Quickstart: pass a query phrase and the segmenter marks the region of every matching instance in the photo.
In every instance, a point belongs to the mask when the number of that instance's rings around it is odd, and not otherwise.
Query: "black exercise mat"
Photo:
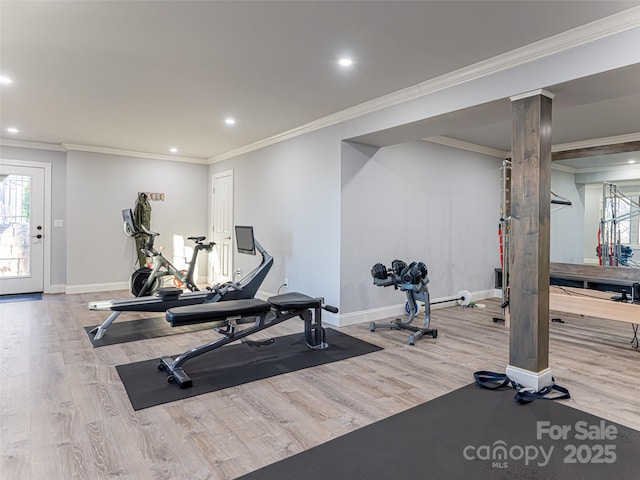
[[[203,330],[212,328],[208,323],[202,323],[177,327],[173,327],[168,323],[164,317],[153,317],[149,318],[126,321],[122,321],[116,320],[108,327],[104,336],[99,340],[94,340],[94,334],[89,332],[98,326],[83,327],[94,348],[104,346],[172,335]]]
[[[381,350],[382,348],[329,328],[326,328],[326,338],[329,348],[321,350],[312,350],[308,348],[302,333],[294,334],[276,338],[273,344],[260,347],[253,347],[240,343],[229,345],[194,358],[184,364],[183,368],[193,381],[193,387],[181,389],[176,385],[167,382],[167,373],[158,370],[159,359],[120,365],[116,367],[134,409],[137,410],[231,387],[258,380],[311,367],[342,360]]]
[[[637,479],[640,466],[640,432],[566,406],[560,401],[539,400],[527,405],[518,405],[513,401],[514,389],[499,391],[483,389],[472,384],[433,400],[243,476],[241,480],[382,480],[469,479],[568,480]],[[548,422],[546,431],[566,429],[566,439],[551,440],[545,432],[537,439],[538,428],[544,428],[544,422]],[[585,431],[609,435],[604,439],[582,439]],[[538,456],[533,459],[535,449]]]
[[[20,302],[31,301],[37,301],[42,300],[42,293],[30,293],[28,294],[14,294],[0,295],[0,303]]]

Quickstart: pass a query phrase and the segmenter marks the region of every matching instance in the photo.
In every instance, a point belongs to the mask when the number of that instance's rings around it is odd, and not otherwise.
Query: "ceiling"
[[[329,1],[106,1],[96,2],[0,1],[0,74],[11,77],[13,83],[0,85],[0,135],[4,142],[38,142],[81,145],[168,156],[170,147],[177,147],[177,158],[208,159],[283,133],[322,118],[640,4],[640,1]],[[640,65],[563,85],[547,86],[553,93],[566,92],[554,101],[554,143],[640,132]],[[483,106],[492,122],[436,134],[508,151],[511,135],[509,101]],[[347,54],[354,59],[351,68],[340,68],[336,61]],[[414,132],[416,139],[431,133],[426,129]],[[232,127],[223,122],[229,115],[237,120]],[[18,127],[18,133],[7,133],[7,127]]]

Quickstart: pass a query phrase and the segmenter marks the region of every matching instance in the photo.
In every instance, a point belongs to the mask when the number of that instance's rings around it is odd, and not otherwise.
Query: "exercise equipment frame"
[[[176,287],[160,288],[155,296],[140,296],[132,298],[90,302],[88,306],[89,310],[112,311],[114,312],[99,326],[88,332],[94,335],[93,341],[101,340],[110,326],[119,316],[123,312],[131,311],[142,312],[165,312],[171,308],[190,305],[214,303],[220,301],[226,301],[253,298],[273,265],[273,258],[253,236],[253,230],[251,229],[251,235],[255,248],[261,255],[261,263],[247,275],[237,282],[228,282],[220,284],[203,291],[184,292]],[[236,228],[250,228],[250,227],[237,226]]]
[[[310,349],[324,349],[329,347],[325,342],[325,331],[322,325],[322,309],[337,314],[338,308],[324,304],[324,298],[313,298],[297,292],[290,292],[270,298],[266,301],[256,299],[234,300],[210,304],[194,305],[169,309],[166,313],[166,318],[173,327],[205,322],[210,323],[223,337],[185,352],[174,359],[170,357],[162,357],[158,366],[159,370],[168,372],[167,380],[178,385],[182,388],[192,387],[192,380],[182,367],[187,361],[295,317],[299,316],[305,323],[304,336]],[[274,339],[259,341],[246,341],[250,345],[261,346],[273,343]],[[238,330],[238,325],[253,322],[253,326]]]
[[[430,302],[428,285],[429,281],[426,264],[413,262],[408,265],[402,260],[393,260],[391,269],[387,269],[383,264],[377,263],[371,270],[374,285],[385,287],[393,286],[397,290],[404,291],[407,299],[405,307],[408,317],[404,319],[398,318],[391,322],[379,323],[370,321],[370,331],[374,332],[377,328],[385,328],[409,331],[414,333],[409,334],[408,341],[409,345],[415,345],[415,341],[425,336],[430,336],[435,339],[439,330],[430,328],[431,314],[431,305],[458,301],[461,306],[468,306],[471,302],[471,293],[466,290],[459,291],[456,298]],[[418,302],[424,303],[425,319],[422,327],[411,325],[418,313]]]

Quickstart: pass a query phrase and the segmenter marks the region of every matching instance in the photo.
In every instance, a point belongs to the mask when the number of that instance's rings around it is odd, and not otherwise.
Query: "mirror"
[[[559,160],[552,161],[551,190],[560,197],[571,201],[571,207],[552,205],[550,262],[588,264],[598,265],[602,263],[615,265],[640,266],[640,150]],[[600,257],[598,253],[599,245],[603,246]],[[603,206],[606,213],[603,218]]]

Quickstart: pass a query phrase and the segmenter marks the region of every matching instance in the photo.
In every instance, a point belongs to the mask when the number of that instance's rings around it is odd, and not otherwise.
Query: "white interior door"
[[[211,263],[211,278],[210,282],[214,284],[233,280],[233,236],[234,232],[233,205],[233,171],[228,171],[214,175],[212,179],[213,188],[212,201],[212,218],[213,240],[216,244],[215,249],[215,254]]]
[[[45,173],[43,168],[1,164],[0,169],[0,295],[35,292],[42,292],[44,285],[44,238],[45,234],[44,215],[44,181]]]

